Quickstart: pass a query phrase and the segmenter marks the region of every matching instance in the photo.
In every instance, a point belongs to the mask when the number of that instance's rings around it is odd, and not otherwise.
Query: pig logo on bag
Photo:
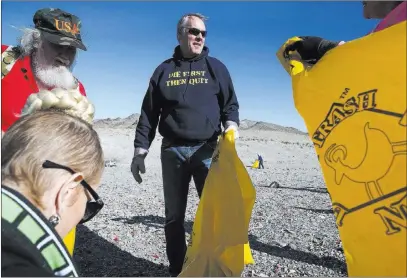
[[[360,112],[369,112],[378,113],[386,117],[393,117],[397,118],[397,124],[390,127],[394,129],[401,128],[405,131],[407,124],[407,110],[402,113],[378,109],[376,100],[377,88],[360,93],[353,97],[347,99],[343,102],[337,102],[332,104],[328,114],[312,136],[313,144],[319,148],[325,164],[333,172],[336,185],[343,186],[346,179],[356,186],[364,186],[366,193],[366,202],[350,208],[338,202],[332,204],[338,227],[343,226],[345,216],[363,209],[373,208],[372,212],[380,217],[386,228],[386,234],[390,235],[400,232],[402,228],[407,229],[407,184],[396,184],[397,189],[390,192],[383,191],[387,184],[383,180],[390,172],[396,157],[402,155],[407,155],[407,141],[393,141],[386,132],[382,130],[371,121],[367,122],[362,126],[364,147],[360,150],[362,154],[355,158],[350,146],[346,147],[344,142],[333,142],[322,152],[322,148],[330,135],[334,134],[335,129],[347,119]],[[350,89],[346,88],[340,99],[345,98]],[[352,144],[353,134],[349,134],[347,143]],[[392,201],[387,200],[392,197]]]

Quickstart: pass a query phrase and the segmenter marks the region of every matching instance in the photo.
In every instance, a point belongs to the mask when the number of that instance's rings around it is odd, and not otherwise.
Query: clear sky
[[[294,107],[290,79],[288,75],[280,65],[275,55],[279,47],[291,36],[314,35],[333,40],[351,40],[366,35],[378,22],[364,19],[362,15],[362,2],[256,2],[126,2],[65,2],[61,1],[49,2],[2,2],[2,44],[16,44],[21,32],[12,27],[33,27],[32,18],[36,10],[46,7],[60,8],[78,16],[82,22],[82,38],[89,51],[79,51],[77,63],[73,72],[83,83],[89,97],[96,105],[96,118],[125,117],[133,113],[140,113],[140,107],[151,75],[156,67],[164,60],[172,56],[174,48],[177,44],[176,35],[176,24],[180,17],[186,12],[199,12],[209,17],[207,24],[208,36],[206,42],[211,55],[221,60],[228,68],[231,74],[240,105],[241,119],[265,121],[298,128],[305,131],[305,125]]]

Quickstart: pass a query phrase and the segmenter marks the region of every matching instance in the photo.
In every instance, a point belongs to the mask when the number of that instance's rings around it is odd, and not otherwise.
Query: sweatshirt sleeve
[[[134,144],[134,148],[141,148],[147,150],[150,148],[151,144],[155,137],[157,127],[159,119],[161,108],[158,91],[157,93],[158,85],[157,87],[158,80],[157,69],[150,80],[148,88],[143,100],[139,120],[136,129]]]
[[[332,41],[323,39],[320,43],[318,47],[318,53],[319,53],[321,57],[327,52],[332,49],[338,46],[339,45],[343,44],[345,42],[339,41],[341,42],[336,41]]]
[[[240,122],[239,117],[239,105],[236,94],[234,88],[232,79],[229,72],[227,68],[222,63],[223,67],[223,71],[221,85],[221,89],[222,99],[221,103],[224,107],[221,107],[221,120],[224,127],[226,126],[226,121],[233,121],[239,126]]]

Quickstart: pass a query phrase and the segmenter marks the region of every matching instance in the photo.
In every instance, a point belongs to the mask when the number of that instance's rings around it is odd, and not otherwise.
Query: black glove
[[[288,51],[297,51],[300,56],[302,60],[310,64],[314,64],[319,61],[320,58],[328,51],[332,49],[340,43],[323,39],[319,37],[307,36],[301,36],[301,41],[294,42],[285,48],[284,53],[285,56],[288,56]]]

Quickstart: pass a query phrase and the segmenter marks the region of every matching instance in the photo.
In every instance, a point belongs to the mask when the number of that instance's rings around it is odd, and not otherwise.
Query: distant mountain
[[[140,115],[136,113],[124,118],[120,118],[120,117],[112,119],[113,118],[100,119],[96,119],[94,122],[94,126],[97,127],[121,128],[136,128],[138,121]]]
[[[276,124],[259,121],[254,121],[245,119],[240,122],[240,130],[251,130],[256,131],[260,130],[271,131],[276,131],[297,134],[306,135],[307,133],[301,131],[295,128],[291,127],[286,127]],[[95,127],[99,127],[104,128],[108,127],[111,128],[136,128],[138,121],[140,115],[136,113],[124,118],[118,118],[110,119],[112,118],[102,119],[98,119],[94,121]]]
[[[292,127],[287,127],[276,124],[264,122],[262,121],[254,121],[245,119],[241,121],[240,125],[240,129],[245,130],[259,130],[276,131],[290,133],[305,135],[308,134],[304,132]]]

